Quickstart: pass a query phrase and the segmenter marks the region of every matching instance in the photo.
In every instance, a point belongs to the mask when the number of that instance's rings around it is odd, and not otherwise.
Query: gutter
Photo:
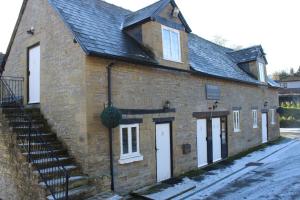
[[[113,129],[111,128],[109,128],[109,146],[110,162],[110,166],[111,184],[111,190],[114,191],[114,174],[113,157]],[[108,89],[108,106],[112,106],[112,91],[111,74],[111,70],[114,65],[113,61],[112,64],[111,62],[107,67],[107,71]]]

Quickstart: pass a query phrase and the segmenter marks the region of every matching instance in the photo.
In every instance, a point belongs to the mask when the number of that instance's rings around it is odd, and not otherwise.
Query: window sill
[[[242,131],[240,129],[238,130],[234,130],[234,133],[238,133]]]
[[[171,62],[174,62],[179,64],[183,64],[184,63],[180,60],[175,60],[164,58],[163,59],[163,60]]]
[[[123,157],[121,155],[121,158],[119,160],[119,164],[126,164],[136,162],[141,161],[143,160],[143,156],[139,154],[137,155],[135,155]]]
[[[258,126],[253,126],[253,129],[258,129]]]

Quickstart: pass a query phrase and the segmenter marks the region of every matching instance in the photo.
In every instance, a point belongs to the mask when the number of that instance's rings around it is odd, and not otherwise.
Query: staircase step
[[[53,150],[55,149],[59,149],[63,148],[62,144],[60,142],[56,141],[50,141],[38,142],[34,141],[30,143],[31,149],[33,151],[45,151],[53,149]],[[24,148],[28,148],[29,145],[27,141],[26,143],[20,143],[18,144],[19,146],[20,147],[24,149]]]
[[[33,165],[37,168],[39,169],[43,169],[44,168],[57,166],[64,165],[72,164],[73,158],[67,157],[60,157],[56,158],[52,157],[53,158],[44,158],[32,160]]]
[[[92,187],[88,186],[83,186],[81,187],[80,187],[69,190],[68,195],[70,200],[82,200],[84,196],[88,193],[92,191]],[[55,198],[51,195],[50,195],[46,198],[49,200],[63,200],[65,196],[65,192],[54,193]]]
[[[85,185],[88,185],[88,177],[86,176],[71,176],[69,179],[68,186],[69,190],[75,188]],[[45,188],[47,188],[48,185],[50,187],[60,188],[63,191],[65,187],[66,179],[64,178],[62,179],[50,179],[46,181],[47,182],[47,187],[45,181],[38,184]],[[49,190],[48,193],[49,196],[51,194]]]
[[[33,142],[34,141],[39,141],[41,137],[42,139],[42,140],[46,142],[51,141],[56,141],[57,139],[56,135],[52,133],[38,133],[40,134],[36,134],[30,135],[30,136]],[[18,135],[17,138],[21,140],[25,140],[29,139],[29,134],[26,134],[22,133]]]
[[[51,131],[50,127],[44,126],[45,125],[39,126],[35,125],[31,127],[31,131],[44,132],[49,132]],[[16,134],[24,133],[28,133],[30,129],[29,130],[29,126],[25,126],[21,127],[12,127],[14,132],[18,133]]]
[[[31,157],[34,158],[42,158],[49,155],[50,153],[56,156],[67,156],[68,154],[66,149],[56,149],[51,152],[52,151],[35,151],[31,152]],[[26,156],[29,154],[26,152],[24,152],[23,155]]]
[[[24,113],[24,112],[29,114],[34,113],[40,113],[40,108],[24,108],[24,109],[16,107],[10,107],[8,108],[3,108],[3,112],[6,113]]]
[[[40,120],[32,120],[31,122],[27,120],[23,119],[21,120],[10,120],[9,125],[15,127],[19,127],[17,126],[24,127],[29,127],[30,123],[32,126],[41,125],[45,125],[44,121]]]
[[[36,170],[35,169],[34,173],[40,173],[43,177],[44,178],[49,179],[53,179],[53,178],[61,176],[64,172],[63,168],[59,166],[54,166],[56,167],[52,167]],[[67,165],[65,166],[64,167],[67,172],[68,172],[69,176],[72,176],[79,175],[80,170],[79,169],[77,166],[73,165]]]

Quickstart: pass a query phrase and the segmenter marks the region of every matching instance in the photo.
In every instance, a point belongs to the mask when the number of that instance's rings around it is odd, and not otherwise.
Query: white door
[[[213,162],[215,162],[221,160],[222,156],[221,158],[221,122],[220,118],[213,118],[212,121],[212,138],[213,156]]]
[[[40,46],[38,46],[31,48],[29,51],[29,103],[31,104],[36,103],[40,103]]]
[[[202,120],[197,120],[197,147],[198,163],[198,167],[200,167],[204,166],[208,164],[207,157],[207,123],[206,119],[200,119]]]
[[[157,124],[156,127],[156,148],[157,168],[157,182],[160,182],[167,179],[171,178],[171,155],[170,136],[170,124]]]
[[[268,135],[267,120],[267,113],[262,113],[262,143],[266,143],[268,140]]]

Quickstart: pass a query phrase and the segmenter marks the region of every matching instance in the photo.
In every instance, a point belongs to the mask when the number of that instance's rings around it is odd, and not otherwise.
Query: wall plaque
[[[219,86],[213,85],[208,85],[207,83],[206,88],[206,96],[207,100],[220,100],[221,93],[220,88]]]

